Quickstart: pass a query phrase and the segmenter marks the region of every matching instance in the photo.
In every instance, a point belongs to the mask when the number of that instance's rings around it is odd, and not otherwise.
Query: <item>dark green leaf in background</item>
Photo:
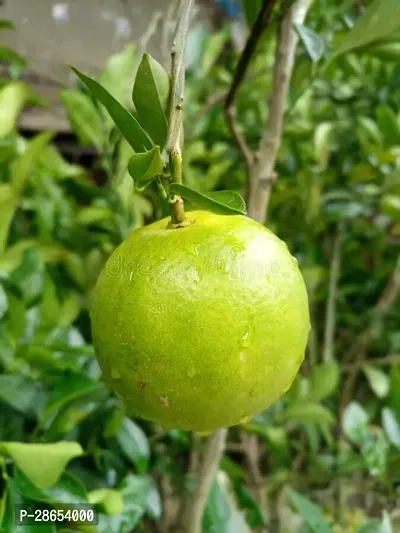
[[[61,98],[67,112],[69,120],[73,129],[83,146],[92,146],[100,150],[103,148],[104,142],[102,130],[103,130],[100,116],[94,104],[86,94],[72,89],[61,90]]]
[[[301,515],[307,525],[313,533],[332,533],[332,530],[324,518],[320,509],[317,505],[294,490],[289,488],[285,491],[293,505]]]
[[[135,464],[140,474],[143,473],[147,470],[150,452],[148,441],[144,432],[134,421],[127,417],[125,417],[119,430],[116,437],[122,451],[129,461]]]

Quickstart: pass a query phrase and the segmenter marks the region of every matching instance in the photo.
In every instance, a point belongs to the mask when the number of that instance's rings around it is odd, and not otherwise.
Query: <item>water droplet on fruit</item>
[[[246,330],[242,337],[239,340],[239,346],[244,347],[249,347],[251,344],[253,340],[253,328],[252,330],[251,326],[247,326]]]
[[[112,369],[111,374],[112,379],[116,379],[115,380],[121,379],[122,375],[120,372],[114,369]]]
[[[199,254],[199,250],[200,252],[201,245],[198,245],[196,246],[194,251],[196,256],[200,255]]]

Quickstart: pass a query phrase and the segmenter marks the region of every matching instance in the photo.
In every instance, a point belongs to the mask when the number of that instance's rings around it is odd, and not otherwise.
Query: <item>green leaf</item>
[[[128,475],[121,484],[121,491],[124,502],[124,510],[123,519],[127,527],[118,531],[131,532],[139,522],[146,511],[149,492],[153,485],[153,481],[150,476],[144,475],[145,476]]]
[[[170,94],[170,80],[169,76],[162,65],[161,65],[148,54],[144,54],[142,60],[138,69],[132,95],[134,104],[139,115],[140,122],[156,144],[163,148],[166,140],[167,132],[167,120],[168,106]]]
[[[9,20],[4,19],[0,19],[0,29],[6,29],[15,30],[15,26],[13,22]]]
[[[0,61],[4,62],[11,63],[12,67],[15,68],[19,72],[25,68],[26,64],[26,60],[21,56],[13,50],[7,47],[0,47]]]
[[[210,36],[206,41],[206,45],[203,53],[201,56],[200,61],[199,68],[196,72],[199,77],[203,78],[207,76],[221,54],[227,42],[230,37],[230,32],[225,30],[217,32]]]
[[[382,39],[394,32],[400,25],[400,12],[399,5],[397,0],[375,0],[358,19],[353,27],[344,39],[339,45],[334,55],[335,57],[339,55],[364,46],[371,43]]]
[[[234,500],[229,490],[228,480],[225,479],[225,475],[219,471],[209,494],[203,520],[203,527],[204,533],[251,533],[242,514],[236,507]]]
[[[382,197],[380,205],[382,212],[396,221],[400,221],[400,197],[393,194],[387,194]]]
[[[135,185],[138,190],[142,190],[150,184],[154,179],[157,176],[162,172],[164,165],[164,161],[160,154],[160,146],[155,146],[147,152],[135,154],[129,159],[128,168],[129,173],[135,182]]]
[[[287,488],[286,492],[293,505],[302,517],[304,521],[313,533],[332,533],[332,530],[325,520],[319,507],[310,500],[301,495],[292,488]]]
[[[107,91],[96,81],[80,72],[76,68],[71,68],[86,86],[92,94],[107,110],[116,125],[122,134],[136,152],[143,152],[152,148],[153,144],[148,136],[134,116],[127,110]]]
[[[248,26],[251,27],[254,23],[255,22],[261,7],[262,1],[263,0],[242,0],[246,18]]]
[[[390,441],[394,446],[400,450],[400,424],[397,418],[395,413],[392,409],[388,408],[384,408],[382,411],[382,425]]]
[[[396,412],[400,412],[400,364],[392,366],[390,374],[390,390],[388,403],[390,407],[394,409]]]
[[[333,123],[329,122],[321,122],[317,127],[314,134],[314,143],[315,157],[318,162],[324,167],[326,167],[328,163],[330,154],[332,150],[332,137],[334,129]]]
[[[0,90],[0,138],[4,137],[11,133],[15,129],[17,121],[25,103],[26,103],[30,92],[28,86],[23,82],[19,81],[15,81],[9,83]]]
[[[319,61],[322,58],[326,51],[326,46],[324,41],[319,35],[309,28],[299,23],[295,23],[294,26],[312,61],[315,63]]]
[[[395,146],[400,144],[400,128],[397,119],[396,115],[390,107],[386,105],[379,105],[376,111],[376,114],[378,126],[382,135],[386,146],[388,147]]]
[[[142,429],[133,421],[126,416],[116,436],[118,442],[125,456],[136,465],[139,473],[143,473],[147,470],[150,453],[148,441],[146,436]]]
[[[310,397],[318,401],[325,399],[332,395],[337,389],[339,378],[339,365],[334,361],[313,367],[311,377],[311,384]]]
[[[18,411],[30,417],[41,409],[42,397],[42,392],[38,382],[25,378],[21,375],[0,375],[0,401],[6,402]],[[18,390],[18,394],[14,393]]]
[[[17,197],[12,186],[8,183],[0,184],[0,212],[2,213],[0,221],[0,255],[5,250],[8,239],[10,227],[14,216],[17,205]]]
[[[89,503],[93,504],[102,504],[104,507],[106,512],[111,515],[118,515],[122,513],[124,509],[124,502],[121,494],[118,490],[112,489],[97,489],[99,490],[94,490],[88,493],[88,499]]]
[[[67,113],[72,129],[76,134],[82,145],[95,147],[100,151],[104,144],[103,133],[103,129],[100,116],[95,106],[88,96],[77,90],[67,89],[60,92],[61,99],[66,109]]]
[[[54,136],[54,132],[45,132],[37,135],[29,143],[24,153],[19,158],[15,166],[13,180],[12,184],[16,194],[22,194],[30,173],[40,159],[44,149],[50,142]]]
[[[362,367],[362,369],[368,381],[371,388],[378,398],[385,398],[388,394],[390,386],[389,381],[389,377],[381,370],[371,365],[366,365]]]
[[[174,183],[169,186],[169,192],[181,196],[195,206],[222,215],[246,214],[246,208],[244,200],[239,194],[234,191],[219,191],[217,192],[204,194],[194,190],[184,185]]]
[[[351,402],[345,409],[343,417],[343,429],[346,436],[351,440],[355,442],[359,442],[363,441],[367,428],[369,417],[365,410],[356,402]]]
[[[120,52],[110,56],[106,61],[105,65],[99,80],[100,84],[123,106],[127,106],[130,99],[130,92],[133,80],[133,75],[136,63],[136,44],[131,44],[127,46]]]
[[[74,476],[67,472],[63,473],[58,481],[50,487],[42,488],[37,487],[19,468],[15,468],[14,475],[11,481],[11,486],[19,492],[23,497],[33,501],[38,501],[52,504],[56,503],[73,504],[87,503],[88,500],[85,488],[81,481]]]
[[[335,422],[335,416],[328,408],[318,403],[307,401],[296,401],[288,406],[288,407],[283,414],[285,420],[290,421],[304,423],[320,423],[331,424]]]
[[[53,485],[58,481],[68,462],[72,459],[83,454],[81,446],[76,442],[61,442],[49,444],[29,444],[14,442],[4,442],[0,444],[0,452],[11,457],[27,477],[35,485],[40,488],[47,488]]]

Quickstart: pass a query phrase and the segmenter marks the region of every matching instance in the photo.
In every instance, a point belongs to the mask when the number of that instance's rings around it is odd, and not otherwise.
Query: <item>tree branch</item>
[[[336,235],[334,242],[332,260],[330,270],[329,289],[326,309],[325,326],[323,350],[323,362],[329,362],[333,360],[334,356],[334,340],[336,320],[336,303],[339,275],[340,277],[341,250],[341,246],[343,238],[344,228],[344,221],[340,221],[338,225]]]
[[[369,324],[358,336],[349,351],[349,355],[354,358],[350,372],[344,386],[339,409],[339,419],[342,420],[344,410],[349,401],[352,396],[357,377],[366,357],[368,346],[373,337],[376,323],[388,312],[395,302],[400,293],[400,255],[399,255],[393,272],[376,305],[375,311]]]
[[[227,123],[236,142],[244,158],[248,178],[249,178],[254,156],[247,144],[245,137],[241,132],[237,120],[236,98],[241,85],[247,73],[249,65],[259,42],[266,28],[271,25],[274,6],[277,0],[264,0],[257,18],[254,24],[242,54],[240,58],[234,75],[232,84],[226,98],[225,105],[225,110]]]
[[[196,487],[193,496],[187,501],[182,514],[182,530],[186,533],[202,533],[202,520],[208,497],[210,491],[215,478],[220,460],[225,448],[228,429],[220,429],[216,431],[207,439],[204,451],[198,467],[196,478]]]
[[[294,23],[303,23],[313,0],[297,0],[293,5],[289,7],[280,19],[278,31],[278,40],[275,58],[272,91],[270,101],[268,121],[251,169],[250,180],[250,192],[248,204],[248,210],[249,216],[262,223],[264,222],[268,207],[273,182],[276,178],[274,171],[277,158],[281,143],[283,123],[290,81],[293,69],[295,55],[298,41],[298,37],[293,28]]]

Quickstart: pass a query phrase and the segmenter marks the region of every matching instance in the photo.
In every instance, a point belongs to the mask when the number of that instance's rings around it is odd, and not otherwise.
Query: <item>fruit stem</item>
[[[166,149],[169,156],[169,169],[171,173],[171,183],[182,183],[182,157],[180,145],[183,117],[185,78],[184,56],[192,9],[194,4],[194,0],[181,0],[179,8],[179,17],[171,53],[171,61],[172,65],[171,78],[171,91]],[[170,195],[169,200],[171,219],[171,225],[174,227],[179,227],[187,224],[186,219],[183,200],[180,196]]]

